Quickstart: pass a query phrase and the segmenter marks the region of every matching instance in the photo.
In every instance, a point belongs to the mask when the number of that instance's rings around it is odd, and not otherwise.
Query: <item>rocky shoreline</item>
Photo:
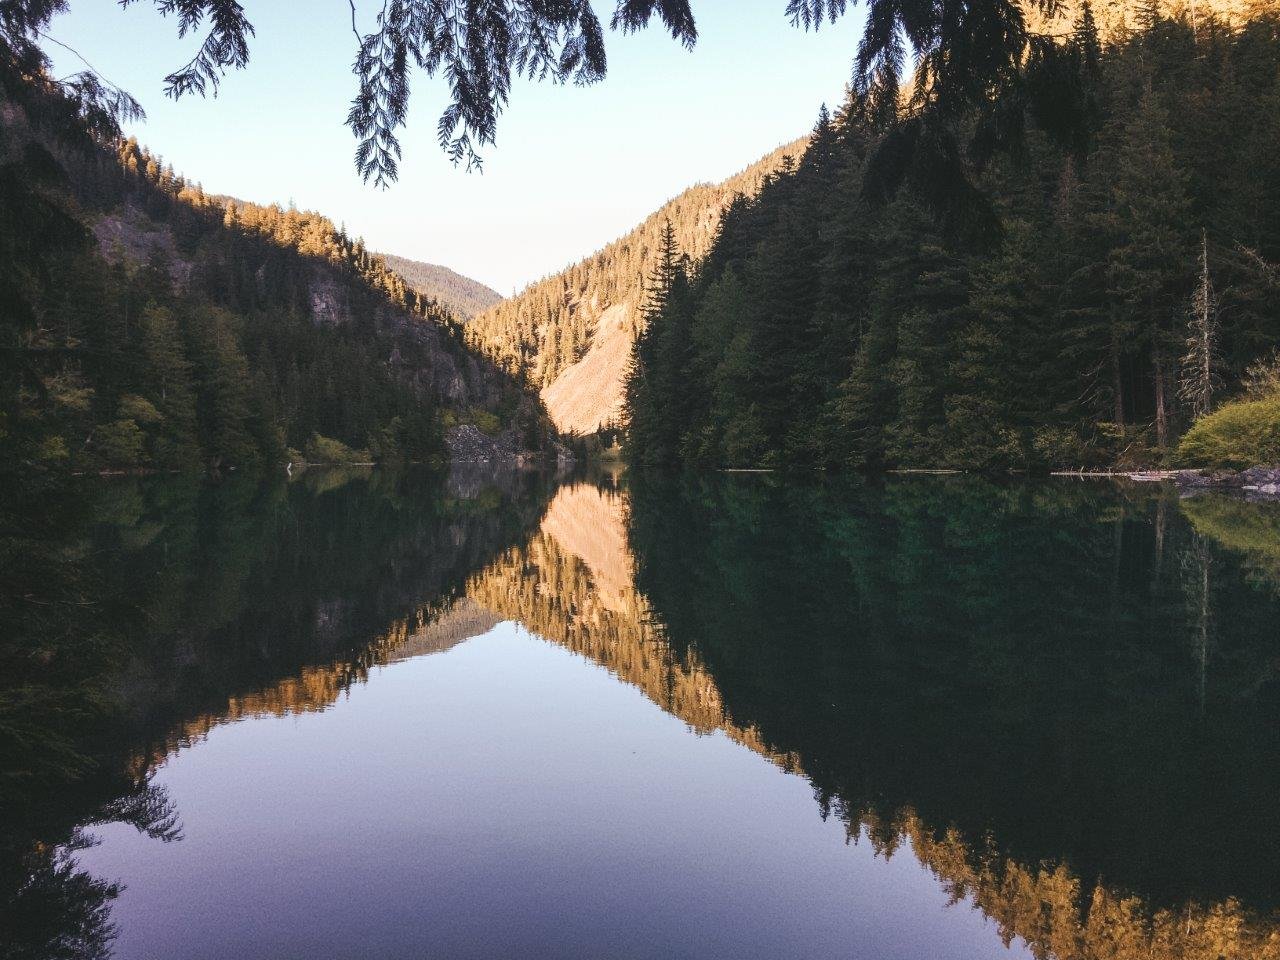
[[[466,424],[452,428],[446,432],[445,440],[451,464],[496,464],[511,465],[522,468],[546,465],[571,466],[575,457],[569,449],[558,441],[552,441],[545,451],[534,452],[523,449],[516,431],[508,429],[491,437],[474,425]]]
[[[1280,501],[1280,467],[1268,466],[1255,466],[1242,470],[1208,469],[1153,470],[1131,471],[1054,471],[1054,476],[1120,479],[1145,483],[1173,482],[1183,496],[1193,496],[1203,493],[1225,493],[1252,500]]]
[[[1251,499],[1280,499],[1280,467],[1255,466],[1241,471],[1219,470],[1215,471],[1197,470],[1177,471],[1173,478],[1180,491],[1188,495],[1200,492],[1221,491],[1236,493]]]

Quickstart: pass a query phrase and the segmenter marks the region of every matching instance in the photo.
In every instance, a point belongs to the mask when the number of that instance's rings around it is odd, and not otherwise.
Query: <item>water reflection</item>
[[[865,485],[840,491],[765,482],[674,481],[632,494],[631,542],[638,561],[638,581],[675,651],[694,650],[715,679],[730,717],[755,728],[772,749],[799,756],[823,806],[891,850],[907,841],[921,861],[1045,957],[1258,957],[1279,950],[1275,912],[1280,886],[1280,743],[1276,737],[1276,605],[1253,585],[1235,553],[1181,518],[1181,506],[1162,492],[1061,485],[1002,486],[961,479]],[[1273,508],[1230,504],[1224,513]],[[1205,501],[1184,505],[1205,517]]]
[[[268,714],[323,709],[373,667],[418,646],[447,643],[441,611],[452,610],[468,575],[534,527],[547,498],[537,479],[475,488],[429,478],[354,470],[310,471],[289,484],[235,481],[214,485],[167,479],[68,482],[10,479],[0,505],[0,750],[0,957],[93,957],[106,955],[113,936],[109,905],[120,889],[79,869],[74,855],[92,842],[91,828],[115,821],[170,840],[181,818],[152,780],[158,763],[221,723]]]
[[[1162,489],[1035,483],[1001,486],[970,479],[808,485],[765,478],[634,478],[548,487],[527,477],[458,476],[446,483],[378,474],[325,472],[270,487],[142,482],[68,493],[64,526],[32,537],[31,570],[7,570],[5,615],[26,629],[25,672],[4,688],[0,720],[23,715],[14,705],[33,696],[57,722],[4,752],[3,893],[8,900],[0,943],[15,956],[102,956],[111,948],[113,883],[80,869],[76,858],[96,824],[124,821],[162,841],[178,834],[181,816],[154,780],[166,760],[229,721],[325,710],[377,667],[453,647],[507,620],[605,669],[701,734],[719,733],[811,783],[820,814],[882,858],[912,856],[956,902],[976,903],[1008,943],[1057,960],[1280,957],[1280,783],[1275,626],[1280,517],[1273,507],[1207,498],[1179,502]],[[31,648],[60,669],[32,684]]]

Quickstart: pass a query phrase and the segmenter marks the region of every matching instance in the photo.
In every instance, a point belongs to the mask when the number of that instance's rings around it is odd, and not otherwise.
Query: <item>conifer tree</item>
[[[151,398],[162,418],[156,426],[157,435],[153,455],[157,464],[167,467],[189,467],[198,456],[195,415],[195,400],[192,389],[191,366],[186,358],[180,331],[170,309],[153,305],[144,310],[140,323],[141,347],[146,366],[144,381],[148,386]]]
[[[655,465],[671,462],[676,454],[671,428],[675,415],[669,404],[670,390],[679,380],[683,372],[678,363],[678,352],[671,343],[673,336],[683,337],[686,279],[672,224],[668,219],[664,224],[652,272],[646,282],[641,313],[644,325],[633,346],[631,364],[626,383],[627,406],[629,415],[626,431],[628,446],[639,462]]]
[[[1184,231],[1188,211],[1184,174],[1175,161],[1170,141],[1168,115],[1151,83],[1145,85],[1134,115],[1125,127],[1125,136],[1119,150],[1112,194],[1119,240],[1108,257],[1109,291],[1123,303],[1127,328],[1132,329],[1145,347],[1150,365],[1157,444],[1163,449],[1170,441],[1175,359],[1179,355],[1180,339],[1175,327],[1179,289],[1186,274],[1187,246]]]
[[[981,170],[981,186],[997,204],[1004,234],[998,242],[975,245],[937,213],[925,187],[904,176],[897,198],[885,206],[865,201],[877,141],[923,134],[908,118],[873,122],[866,96],[855,91],[834,122],[821,116],[814,137],[820,149],[780,171],[729,213],[693,281],[694,379],[669,395],[696,398],[682,433],[682,457],[737,465],[824,463],[864,467],[949,465],[989,469],[1155,462],[1147,432],[1168,451],[1182,422],[1175,407],[1181,358],[1187,352],[1186,305],[1194,294],[1203,331],[1206,261],[1218,303],[1216,376],[1228,387],[1274,345],[1275,289],[1256,265],[1280,259],[1270,188],[1280,144],[1272,106],[1280,84],[1257,50],[1278,51],[1275,29],[1248,28],[1220,35],[1202,27],[1193,58],[1188,24],[1162,19],[1132,39],[1102,47],[1090,9],[1082,7],[1069,43],[1068,65],[1092,118],[1086,141],[1063,143],[1042,125],[1027,131],[1022,162],[996,158]],[[1208,119],[1219,113],[1244,134],[1230,137]],[[1214,242],[1214,237],[1265,237],[1253,244]],[[1203,226],[1201,258],[1187,242]]]

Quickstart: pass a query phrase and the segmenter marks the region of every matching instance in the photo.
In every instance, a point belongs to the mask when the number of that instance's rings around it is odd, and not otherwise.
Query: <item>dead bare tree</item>
[[[1207,231],[1202,230],[1202,238],[1199,279],[1188,306],[1188,327],[1187,352],[1183,358],[1179,395],[1194,417],[1199,418],[1211,411],[1214,397],[1221,386],[1218,351],[1219,318],[1217,301],[1212,285],[1208,262]]]

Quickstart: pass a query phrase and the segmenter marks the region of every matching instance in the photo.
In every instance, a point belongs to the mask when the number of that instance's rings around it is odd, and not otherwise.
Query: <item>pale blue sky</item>
[[[444,84],[417,74],[400,182],[385,192],[362,184],[352,165],[353,139],[343,123],[355,83],[350,71],[355,45],[346,0],[242,0],[257,32],[248,69],[228,76],[217,99],[169,101],[162,93],[164,74],[190,58],[198,39],[177,40],[175,23],[162,19],[148,0],[124,10],[105,0],[71,0],[71,12],[52,23],[51,35],[75,48],[109,79],[129,90],[145,105],[149,120],[130,131],[208,191],[320,210],[377,249],[450,266],[509,295],[514,289],[579,259],[623,233],[662,203],[696,181],[721,179],[809,128],[821,102],[837,104],[849,75],[862,20],[860,9],[815,34],[792,28],[784,17],[785,0],[693,0],[701,39],[688,53],[657,25],[635,36],[608,33],[609,73],[604,82],[587,88],[519,82],[499,126],[497,146],[486,149],[483,175],[452,167],[435,142],[435,121],[444,103]],[[382,2],[358,2],[362,29],[369,29]],[[49,44],[59,70],[73,67],[71,55]],[[613,3],[600,0],[596,7],[606,24]]]

